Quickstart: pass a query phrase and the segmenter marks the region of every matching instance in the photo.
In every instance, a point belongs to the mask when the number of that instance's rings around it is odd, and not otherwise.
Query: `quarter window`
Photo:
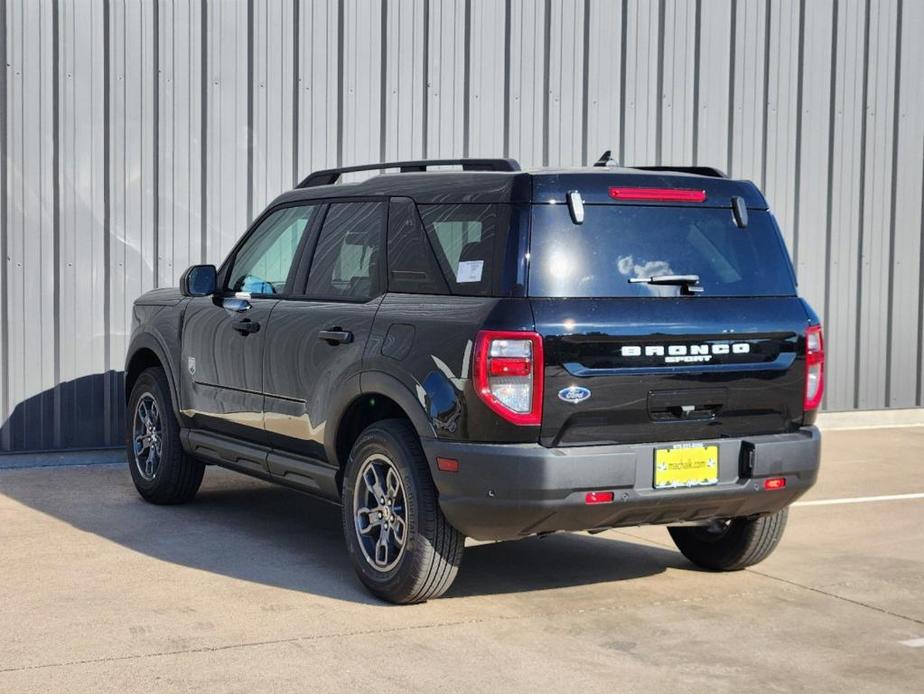
[[[432,205],[419,205],[420,213],[440,265],[450,284],[453,295],[490,295],[495,288],[495,258],[503,258],[510,219],[510,208],[506,205],[484,204],[466,204]]]

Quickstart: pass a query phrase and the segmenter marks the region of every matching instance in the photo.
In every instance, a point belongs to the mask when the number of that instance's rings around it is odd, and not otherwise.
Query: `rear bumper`
[[[817,478],[820,455],[820,435],[816,427],[805,427],[794,433],[702,441],[719,447],[719,483],[713,486],[687,489],[657,490],[653,488],[654,449],[671,443],[578,447],[550,449],[536,444],[482,444],[449,442],[432,439],[422,441],[439,493],[440,505],[449,522],[466,535],[480,540],[509,539],[542,532],[671,523],[764,514],[783,509],[809,489]],[[616,499],[611,503],[586,505],[586,491],[613,491]],[[436,457],[454,458],[460,462],[458,473],[441,472],[436,466]],[[764,477],[786,477],[785,489],[769,491],[763,489]]]

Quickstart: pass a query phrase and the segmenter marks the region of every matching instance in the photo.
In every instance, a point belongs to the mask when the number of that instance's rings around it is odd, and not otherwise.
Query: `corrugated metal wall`
[[[392,158],[500,155],[515,157],[525,166],[582,164],[611,147],[625,163],[695,163],[715,165],[761,184],[775,208],[798,268],[802,291],[825,318],[829,349],[828,409],[902,407],[922,405],[922,191],[924,176],[924,1],[920,0],[301,0],[5,0],[0,6],[4,61],[0,91],[0,218],[2,222],[0,321],[0,451],[116,445],[120,438],[120,379],[133,298],[152,287],[174,284],[186,265],[219,261],[265,203],[314,168]]]

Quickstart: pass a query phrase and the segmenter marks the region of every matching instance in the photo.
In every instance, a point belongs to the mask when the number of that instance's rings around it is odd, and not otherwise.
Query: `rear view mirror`
[[[217,285],[217,268],[213,265],[196,265],[187,269],[180,278],[180,286],[181,292],[184,296],[193,297],[207,296],[212,294],[216,291]]]

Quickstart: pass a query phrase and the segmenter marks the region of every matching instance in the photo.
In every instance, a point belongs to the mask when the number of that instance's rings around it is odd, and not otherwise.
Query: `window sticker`
[[[475,261],[460,261],[458,265],[456,281],[459,283],[481,282],[482,276],[484,261],[479,260]]]

